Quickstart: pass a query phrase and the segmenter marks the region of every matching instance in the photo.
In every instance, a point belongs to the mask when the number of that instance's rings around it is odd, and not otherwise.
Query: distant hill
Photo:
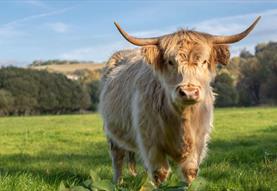
[[[58,65],[73,64],[99,64],[93,61],[86,61],[70,60],[65,60],[53,59],[51,60],[35,60],[28,66],[32,67],[37,66],[54,65]]]
[[[73,73],[77,70],[85,70],[94,71],[98,69],[102,69],[104,65],[105,64],[87,63],[79,63],[77,64],[56,64],[44,65],[34,66],[30,66],[31,69],[44,70],[46,70],[50,72],[55,72],[62,73],[66,74]]]
[[[60,73],[61,73],[67,76],[67,78],[74,80],[79,80],[81,79],[87,81],[97,79],[99,79],[101,70],[104,66],[104,63],[87,62],[79,61],[58,60],[50,60],[46,61],[35,61],[31,64],[29,66],[30,69],[39,70],[45,70],[49,72]]]

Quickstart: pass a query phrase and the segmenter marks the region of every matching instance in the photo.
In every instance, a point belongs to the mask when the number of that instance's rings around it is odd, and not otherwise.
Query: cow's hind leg
[[[113,180],[115,183],[119,183],[121,179],[123,163],[124,161],[125,153],[126,151],[118,146],[118,145],[111,140],[110,141],[110,146],[112,162],[114,173]]]
[[[136,166],[135,153],[130,151],[128,153],[128,167],[129,171],[132,176],[136,176],[137,175]]]

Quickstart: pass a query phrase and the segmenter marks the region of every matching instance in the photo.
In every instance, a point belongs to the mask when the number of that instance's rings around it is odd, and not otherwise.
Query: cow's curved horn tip
[[[115,20],[114,22],[114,25],[117,26],[118,26],[118,24]]]
[[[255,20],[253,24],[252,25],[254,26],[258,23],[261,18],[261,16],[258,16]]]

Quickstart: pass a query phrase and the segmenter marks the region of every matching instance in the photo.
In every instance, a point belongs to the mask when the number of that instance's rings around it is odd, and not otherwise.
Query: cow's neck
[[[180,110],[175,109],[174,105],[168,106],[171,108],[171,112],[168,112],[167,118],[171,120],[166,121],[167,124],[164,126],[168,129],[166,130],[167,136],[172,140],[167,140],[170,141],[172,142],[167,146],[169,151],[172,151],[172,153],[168,153],[177,161],[182,160],[187,157],[188,153],[191,153],[193,148],[192,144],[195,144],[196,140],[204,135],[209,130],[207,126],[210,116],[209,116],[212,111],[213,105],[213,97],[211,92],[208,98],[204,101],[196,104],[187,106]],[[177,153],[177,155],[172,155]]]

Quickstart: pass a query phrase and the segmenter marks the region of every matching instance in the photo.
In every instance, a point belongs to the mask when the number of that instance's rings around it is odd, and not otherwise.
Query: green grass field
[[[43,116],[25,117],[9,117],[0,119],[0,190],[12,191],[53,190],[57,190],[62,181],[68,185],[81,185],[83,181],[89,178],[90,169],[104,179],[112,179],[112,174],[111,163],[108,152],[108,147],[102,129],[102,121],[98,114],[84,115]],[[262,191],[271,190],[277,190],[277,108],[236,108],[232,109],[217,109],[215,112],[215,127],[212,134],[212,138],[210,143],[208,156],[205,161],[201,166],[199,177],[205,188],[201,190],[258,190]],[[128,178],[128,174],[125,172],[123,187],[127,190],[132,190],[132,185]],[[173,167],[173,174],[170,181],[178,179],[178,174]],[[143,169],[139,167],[139,172],[143,174]]]

